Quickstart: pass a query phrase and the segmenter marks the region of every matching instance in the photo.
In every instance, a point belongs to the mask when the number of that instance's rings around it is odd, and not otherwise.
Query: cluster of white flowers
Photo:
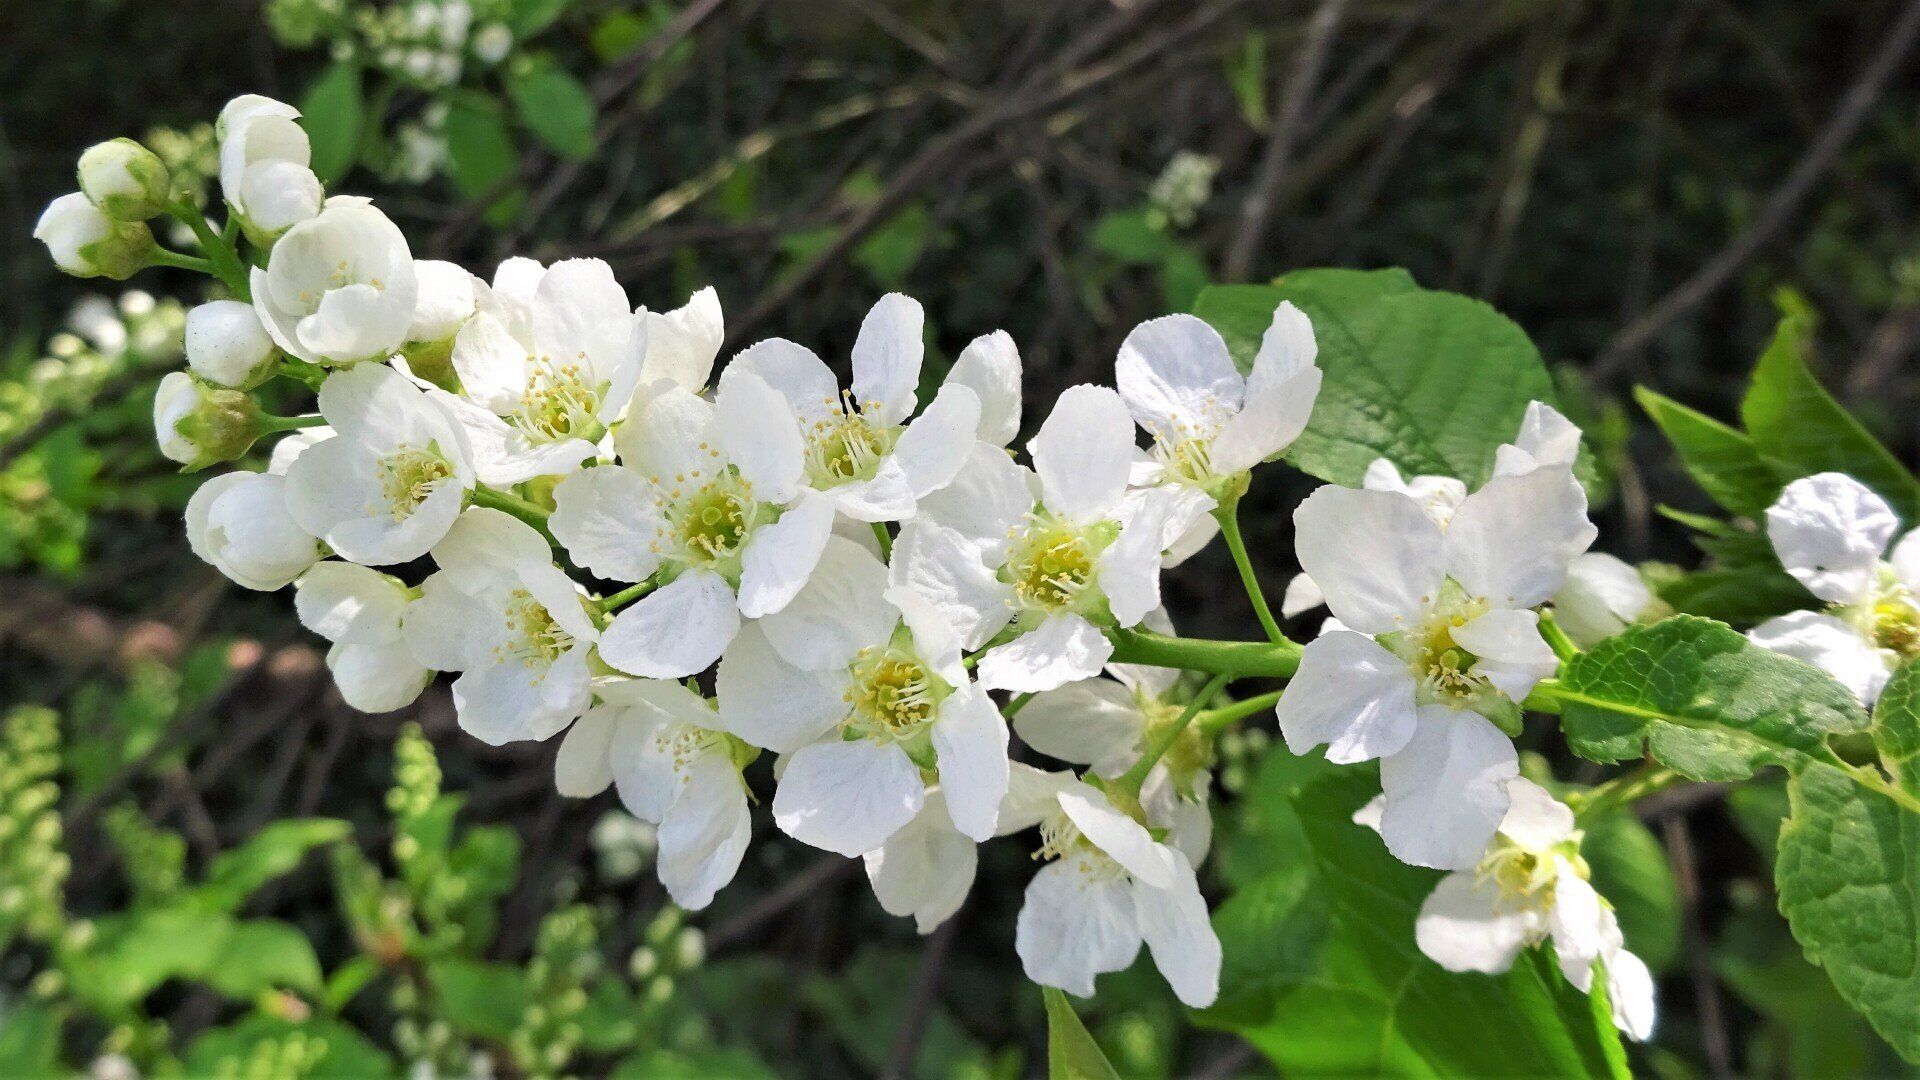
[[[1216,997],[1221,957],[1194,869],[1208,855],[1211,730],[1194,720],[1227,676],[1196,692],[1173,669],[1125,663],[1115,641],[1173,641],[1160,598],[1161,570],[1221,533],[1242,559],[1233,513],[1256,467],[1284,452],[1306,427],[1322,383],[1308,316],[1281,303],[1244,376],[1217,331],[1187,314],[1142,323],[1119,348],[1114,388],[1083,384],[1063,392],[1019,457],[1008,448],[1022,428],[1021,358],[1004,332],[972,340],[922,408],[925,315],[914,299],[889,294],[871,308],[851,349],[848,387],[806,346],[775,338],[744,348],[714,377],[725,328],[713,289],[665,313],[634,305],[603,261],[507,259],[486,281],[448,263],[415,260],[401,231],[369,200],[321,193],[292,108],[249,96],[222,114],[221,183],[255,265],[188,318],[189,372],[170,374],[155,403],[161,448],[190,467],[239,459],[262,434],[283,432],[264,471],[231,471],[202,485],[185,514],[193,549],[237,583],[261,591],[294,585],[300,621],[332,643],[326,660],[346,701],[372,712],[403,707],[446,671],[462,729],[491,744],[560,737],[554,782],[571,797],[613,789],[631,813],[657,827],[659,876],[680,905],[701,908],[735,875],[754,830],[746,767],[774,752],[773,823],[799,841],[863,861],[880,905],[929,931],[957,911],[972,884],[979,842],[1037,828],[1037,872],[1018,920],[1016,948],[1031,979],[1083,995],[1146,947],[1182,1002],[1203,1007]],[[1296,605],[1322,596],[1337,620],[1302,652],[1270,626],[1272,656],[1298,656],[1298,672],[1278,700],[1279,725],[1296,753],[1324,743],[1333,763],[1381,759],[1380,834],[1401,860],[1466,873],[1437,891],[1420,945],[1449,967],[1493,970],[1550,932],[1571,980],[1585,988],[1599,960],[1619,988],[1648,983],[1586,879],[1571,812],[1517,785],[1517,704],[1558,665],[1536,611],[1551,600],[1590,634],[1635,618],[1646,602],[1606,566],[1571,574],[1596,535],[1573,466],[1579,430],[1539,403],[1480,490],[1375,464],[1365,489],[1323,487],[1298,508]],[[317,417],[267,417],[249,391],[279,373],[317,388]],[[1047,771],[1012,759],[1008,716],[1028,747],[1076,768]],[[1650,988],[1619,1007],[1630,1034],[1651,1025]],[[1486,911],[1463,916],[1463,890]]]

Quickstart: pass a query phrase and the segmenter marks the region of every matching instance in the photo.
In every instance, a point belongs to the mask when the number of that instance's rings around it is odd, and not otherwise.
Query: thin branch
[[[880,1074],[885,1080],[902,1080],[913,1073],[913,1065],[937,997],[946,958],[961,918],[957,912],[938,927],[927,943],[906,1013],[891,1048],[888,1067]]]
[[[1731,1042],[1702,920],[1700,883],[1690,833],[1684,817],[1670,816],[1664,820],[1663,835],[1682,903],[1683,942],[1696,1002],[1699,1024],[1710,1073],[1717,1080],[1725,1080],[1735,1075]]]

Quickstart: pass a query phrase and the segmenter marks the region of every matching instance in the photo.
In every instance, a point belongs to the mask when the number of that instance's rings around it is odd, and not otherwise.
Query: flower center
[[[1041,845],[1032,856],[1035,860],[1046,861],[1058,859],[1065,862],[1081,875],[1082,886],[1110,881],[1124,876],[1126,871],[1118,862],[1087,840],[1079,829],[1063,811],[1047,815],[1040,825]]]
[[[1078,606],[1096,581],[1098,556],[1117,533],[1117,528],[1106,522],[1088,529],[1053,520],[1041,511],[1031,516],[1027,528],[1016,533],[1003,577],[1010,583],[1021,606],[1049,611]]]
[[[1452,633],[1486,611],[1486,603],[1467,597],[1457,584],[1449,579],[1443,586],[1439,601],[1431,608],[1424,622],[1413,630],[1382,636],[1381,641],[1408,663],[1419,688],[1417,696],[1420,704],[1445,704],[1454,708],[1465,708],[1494,691],[1485,677],[1474,670],[1480,658],[1459,644]]]
[[[524,589],[516,589],[509,594],[506,618],[510,644],[503,651],[502,659],[517,659],[528,667],[548,667],[572,646],[574,638],[558,625],[546,607]]]
[[[394,521],[401,522],[410,517],[424,500],[432,494],[438,482],[454,476],[451,464],[432,446],[422,449],[403,446],[379,459],[376,469],[383,498]]]
[[[651,545],[655,553],[681,563],[708,566],[729,562],[740,554],[752,532],[766,515],[752,495],[751,486],[733,467],[722,465],[711,477],[699,471],[674,476],[669,484],[663,484],[664,477],[650,478],[660,489],[666,526]],[[708,450],[717,459],[718,451]]]
[[[886,455],[892,451],[899,430],[877,422],[879,402],[854,403],[849,394],[843,392],[843,400],[827,415],[813,421],[807,431],[806,466],[813,485],[823,489],[873,477]]]
[[[536,441],[551,442],[574,437],[596,440],[604,430],[596,416],[606,384],[590,385],[584,353],[580,353],[573,362],[557,362],[550,356],[527,356],[528,378],[519,405],[509,418],[524,435]]]
[[[1562,855],[1583,880],[1591,873],[1585,861],[1578,853],[1578,837],[1542,851],[1525,847],[1499,833],[1493,845],[1476,866],[1476,879],[1483,883],[1490,881],[1496,886],[1504,903],[1512,907],[1525,907],[1548,910],[1553,906],[1555,886],[1560,873],[1557,857]]]
[[[1211,462],[1211,438],[1189,438],[1176,443],[1156,439],[1153,452],[1169,477],[1192,486],[1204,488],[1214,477]]]
[[[1207,786],[1206,772],[1214,763],[1214,748],[1211,740],[1202,730],[1200,724],[1189,723],[1175,738],[1161,759],[1174,782],[1176,791],[1185,799],[1199,798]],[[1140,745],[1142,749],[1157,742],[1185,711],[1184,706],[1142,694],[1135,697],[1146,720]]]
[[[863,648],[851,664],[852,681],[844,697],[852,708],[848,723],[850,732],[897,741],[913,736],[932,720],[939,704],[952,689],[916,657],[897,647]]]

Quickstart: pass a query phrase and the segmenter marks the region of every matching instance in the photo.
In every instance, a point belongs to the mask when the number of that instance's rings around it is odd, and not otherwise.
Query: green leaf
[[[267,1044],[287,1045],[295,1037],[324,1047],[319,1056],[302,1076],[311,1080],[374,1080],[398,1075],[392,1059],[353,1028],[328,1017],[314,1017],[298,1022],[257,1012],[227,1026],[208,1030],[192,1043],[185,1055],[185,1071],[188,1076],[247,1075],[246,1070],[234,1066],[244,1065]]]
[[[722,1077],[732,1080],[774,1080],[779,1075],[748,1051],[734,1049],[719,1049],[684,1051],[657,1049],[638,1053],[621,1061],[610,1074],[609,1080],[711,1080]]]
[[[230,915],[183,906],[96,920],[96,942],[69,962],[68,971],[78,997],[108,1011],[116,1011],[140,1001],[163,983],[174,978],[201,979],[237,925]]]
[[[1838,769],[1815,764],[1794,775],[1788,787],[1793,812],[1781,830],[1776,878],[1780,905],[1809,960],[1824,967],[1839,993],[1909,1062],[1920,1064],[1920,815],[1902,809],[1890,800],[1863,794],[1853,780]]]
[[[1048,1023],[1048,1080],[1118,1080],[1118,1075],[1080,1019],[1064,993],[1056,987],[1042,987]]]
[[[440,1015],[460,1031],[485,1038],[503,1040],[511,1034],[532,1002],[532,993],[524,972],[516,966],[455,958],[429,962],[427,973],[437,997]]]
[[[322,976],[318,960],[310,943],[298,929],[282,921],[261,919],[242,922],[233,927],[205,969],[204,980],[227,997],[246,1002],[267,989],[292,989],[312,996],[320,991]]]
[[[0,1008],[0,1075],[23,1080],[74,1076],[75,1071],[60,1067],[60,1048],[65,1009],[39,1003],[10,1001]]]
[[[1884,687],[1875,707],[1871,734],[1882,763],[1889,775],[1906,791],[1920,797],[1920,764],[1914,760],[1920,756],[1920,664],[1908,663],[1899,669]]]
[[[1678,616],[1650,626],[1634,627],[1568,662],[1551,694],[1563,703],[1562,725],[1573,751],[1593,761],[1614,762],[1639,758],[1648,750],[1657,760],[1694,780],[1744,780],[1762,763],[1796,767],[1810,761],[1837,761],[1827,743],[1829,736],[1865,730],[1868,718],[1850,693],[1822,671],[1803,662],[1759,648],[1726,625],[1692,616]]]
[[[1628,947],[1657,974],[1670,969],[1679,957],[1681,938],[1681,915],[1676,883],[1666,853],[1651,832],[1630,812],[1619,812],[1587,824],[1581,852],[1591,868],[1594,888],[1614,906]]]
[[[203,883],[188,891],[192,901],[210,910],[228,912],[236,911],[250,895],[269,882],[295,870],[312,849],[343,839],[352,834],[348,822],[335,819],[312,818],[308,819],[284,819],[270,823],[243,844],[216,857]]]
[[[591,159],[599,148],[595,130],[598,120],[598,110],[590,91],[573,76],[549,59],[543,58],[515,66],[506,79],[506,90],[515,107],[518,120],[558,155],[575,160]]]
[[[569,0],[510,0],[507,18],[507,24],[512,31],[516,42],[525,40],[537,34],[557,20],[567,7]]]
[[[1684,405],[1644,387],[1637,387],[1634,394],[1640,405],[1671,442],[1684,468],[1716,504],[1732,513],[1758,520],[1777,498],[1785,480],[1761,456],[1749,436]]]
[[[1247,790],[1246,809],[1228,836],[1222,867],[1233,888],[1214,918],[1226,958],[1220,1003],[1195,1017],[1202,1024],[1234,1031],[1268,1056],[1284,1075],[1482,1076],[1489,1075],[1626,1076],[1624,1057],[1612,1023],[1595,1012],[1596,1004],[1567,984],[1546,952],[1530,949],[1502,976],[1448,973],[1419,952],[1414,935],[1415,915],[1442,875],[1395,861],[1374,833],[1351,822],[1352,814],[1379,789],[1372,769],[1327,766],[1321,758],[1296,759],[1276,746]],[[1266,861],[1266,875],[1256,875],[1256,859]]]
[[[1316,269],[1289,273],[1273,286],[1216,286],[1203,291],[1193,305],[1194,313],[1219,329],[1243,369],[1250,361],[1279,301],[1290,300],[1312,319],[1324,380],[1311,421],[1287,456],[1298,468],[1327,481],[1358,486],[1369,463],[1385,456],[1406,473],[1452,475],[1475,487],[1489,478],[1496,446],[1513,438],[1530,401],[1554,401],[1554,385],[1537,349],[1518,326],[1486,304],[1464,296],[1419,288],[1405,272]]]
[[[1094,247],[1127,264],[1144,265],[1160,262],[1177,244],[1162,229],[1155,227],[1145,209],[1133,209],[1106,214],[1095,223],[1090,238]]]
[[[882,288],[894,288],[904,283],[907,275],[919,261],[928,245],[933,231],[932,219],[924,204],[916,202],[908,206],[878,227],[856,247],[851,256],[852,260]]]
[[[472,199],[492,197],[498,188],[511,184],[518,170],[518,156],[502,109],[496,100],[479,92],[463,92],[452,100],[445,124],[449,160],[455,184],[462,193]],[[485,216],[491,224],[511,222],[524,195],[516,188],[493,203]]]
[[[1760,358],[1742,408],[1745,427],[1761,455],[1794,478],[1826,471],[1845,472],[1884,497],[1908,524],[1920,522],[1920,481],[1822,388],[1806,365],[1805,350],[1812,323],[1806,315],[1791,315],[1781,321],[1771,342]]]
[[[331,186],[344,177],[354,164],[359,150],[364,109],[360,69],[354,61],[342,60],[329,67],[308,89],[300,104],[301,122],[308,134],[311,147],[311,167],[322,183]]]

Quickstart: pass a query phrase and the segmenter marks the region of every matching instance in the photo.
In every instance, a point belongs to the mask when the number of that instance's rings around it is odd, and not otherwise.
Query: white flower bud
[[[145,221],[164,211],[170,192],[170,172],[159,157],[140,143],[128,138],[118,138],[94,146],[81,155],[78,164],[79,185],[87,198],[107,216],[125,222]]]
[[[247,212],[246,223],[252,227],[253,235],[269,243],[292,226],[316,216],[324,203],[323,188],[316,174],[305,165],[294,161],[277,160],[258,163],[246,169],[241,184]]]
[[[456,264],[435,260],[416,260],[414,264],[418,293],[408,333],[409,342],[444,342],[454,337],[475,312],[474,276]]]
[[[184,345],[189,368],[208,382],[231,388],[245,389],[258,384],[266,376],[275,347],[250,304],[232,300],[217,300],[195,307],[186,316]]]
[[[413,261],[403,233],[367,199],[336,196],[328,200],[317,215],[290,228],[273,247],[266,268],[252,270],[253,305],[274,341],[289,354],[312,363],[345,365],[368,359],[385,359],[405,344],[418,290]]]
[[[184,516],[189,542],[195,554],[241,586],[268,592],[288,585],[321,558],[319,541],[299,528],[285,507],[283,477],[266,473],[234,472],[214,477],[200,487],[189,500]]]
[[[265,431],[264,415],[251,394],[208,384],[186,373],[175,371],[165,376],[157,389],[154,410],[156,437],[162,454],[192,471],[217,462],[239,459]]]
[[[472,48],[476,56],[487,64],[498,64],[507,56],[513,46],[513,37],[508,27],[500,23],[490,23],[480,28],[472,38]]]
[[[149,265],[155,245],[151,232],[143,222],[118,221],[101,211],[83,193],[75,192],[51,201],[37,223],[32,236],[46,245],[57,267],[75,277],[106,277],[121,281]]]

